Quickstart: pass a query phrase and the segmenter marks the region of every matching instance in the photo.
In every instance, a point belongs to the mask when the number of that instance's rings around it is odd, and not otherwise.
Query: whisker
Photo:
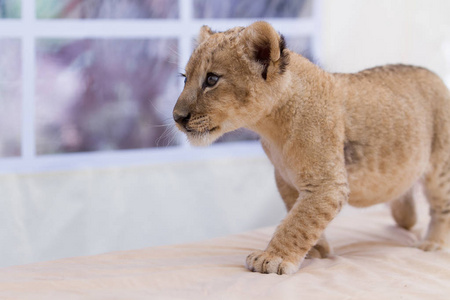
[[[167,47],[167,48],[172,55],[170,55],[168,60],[167,61],[171,64],[173,64],[178,65],[181,55],[179,54],[177,50],[170,46]]]
[[[150,128],[159,128],[166,127],[166,128],[172,125],[173,124],[155,124],[157,125],[152,124],[151,123]]]
[[[176,137],[175,127],[173,127],[170,129],[170,133],[168,141],[166,145],[167,146],[171,146],[171,145],[174,141]]]
[[[162,116],[166,115],[166,114],[159,110],[155,105],[151,99],[148,100],[149,102],[152,106],[155,111],[161,115],[164,115]]]
[[[165,123],[168,124],[175,122],[174,121],[172,116],[168,117],[162,121]]]
[[[163,133],[157,138],[155,142],[156,142],[156,146],[159,147],[160,142],[163,137],[165,137],[166,133],[167,132],[169,128],[167,127]]]
[[[179,52],[177,51],[178,50],[170,46],[166,47],[168,48],[168,50],[178,58],[182,57],[181,56]]]
[[[166,145],[164,146],[170,146],[175,139],[176,135],[176,130],[177,130],[173,123],[169,124],[167,124],[166,128],[164,131],[156,141],[156,145],[159,147],[161,141],[165,139],[166,140],[168,141]]]

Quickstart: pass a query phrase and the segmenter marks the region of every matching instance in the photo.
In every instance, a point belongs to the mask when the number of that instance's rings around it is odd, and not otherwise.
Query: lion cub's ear
[[[244,29],[243,34],[242,32],[243,41],[248,47],[250,58],[262,66],[261,76],[266,80],[276,69],[281,67],[284,68],[287,62],[280,62],[286,58],[283,54],[284,46],[284,40],[269,23],[262,21],[258,21]]]
[[[215,32],[211,30],[211,28],[205,25],[203,25],[200,30],[199,35],[197,39],[197,44],[199,45],[205,41],[212,35],[215,33]]]

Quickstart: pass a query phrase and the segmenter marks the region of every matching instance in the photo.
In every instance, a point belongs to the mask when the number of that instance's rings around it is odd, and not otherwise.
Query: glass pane
[[[57,19],[63,18],[76,19],[131,19],[154,18],[178,18],[178,0],[136,0],[132,1],[128,0],[42,0],[36,0],[36,6],[37,18],[48,19],[56,18]]]
[[[0,0],[0,19],[3,18],[20,18],[21,12],[21,0]]]
[[[0,39],[0,157],[16,156],[20,156],[21,118],[21,44],[19,39]]]
[[[69,40],[42,39],[37,41],[37,121],[37,150],[38,154],[124,149],[131,149],[175,145],[175,131],[172,119],[172,108],[178,96],[180,80],[177,74],[177,41],[172,39],[145,40],[137,39],[91,39]]]
[[[288,18],[307,17],[311,16],[312,6],[312,0],[262,0],[258,1],[252,0],[231,0],[227,1],[219,0],[194,0],[194,16],[197,18]]]

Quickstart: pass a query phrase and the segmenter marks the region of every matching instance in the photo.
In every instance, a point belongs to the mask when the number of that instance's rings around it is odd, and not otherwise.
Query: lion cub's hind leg
[[[322,235],[318,242],[311,248],[306,256],[306,258],[327,258],[331,251],[331,249],[326,239],[324,234],[322,234]]]
[[[391,202],[390,206],[392,215],[397,224],[401,227],[408,230],[414,226],[417,220],[417,216],[415,207],[414,196],[414,188],[411,188],[408,192],[398,199]]]
[[[441,167],[437,168],[427,175],[425,182],[425,193],[430,206],[430,215],[431,219],[429,225],[427,233],[423,242],[419,244],[419,248],[426,251],[433,251],[442,249],[450,246],[450,161],[449,164],[445,164]]]

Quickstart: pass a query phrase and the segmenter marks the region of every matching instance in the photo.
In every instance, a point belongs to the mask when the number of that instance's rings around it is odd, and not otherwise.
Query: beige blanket
[[[412,247],[423,233],[427,220],[423,217],[411,232],[396,227],[386,207],[362,210],[357,213],[345,213],[333,222],[326,233],[335,252],[330,258],[306,260],[297,274],[291,276],[253,273],[246,270],[243,264],[247,255],[254,249],[263,249],[269,240],[274,228],[267,228],[199,243],[151,248],[139,250],[118,252],[86,257],[79,257],[0,269],[0,299],[289,299],[450,299],[450,252],[426,253]]]

